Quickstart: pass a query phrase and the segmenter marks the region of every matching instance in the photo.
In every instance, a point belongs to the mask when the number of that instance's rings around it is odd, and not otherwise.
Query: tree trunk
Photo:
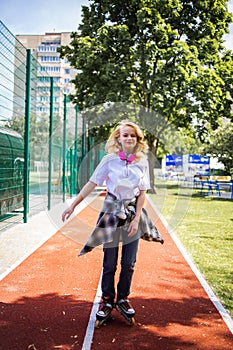
[[[154,135],[148,135],[147,139],[148,141],[149,150],[151,150],[148,153],[149,173],[150,179],[150,187],[149,193],[153,194],[157,193],[156,192],[154,184],[154,178],[155,180],[154,173],[155,163],[157,148],[158,140],[157,138],[156,140]]]

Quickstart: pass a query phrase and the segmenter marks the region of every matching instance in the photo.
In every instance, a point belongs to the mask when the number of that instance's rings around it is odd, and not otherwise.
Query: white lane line
[[[96,294],[92,308],[85,336],[82,347],[82,350],[90,350],[94,333],[96,318],[96,314],[98,310],[98,306],[102,295],[101,286],[102,272],[100,278],[98,285],[97,291]]]
[[[157,214],[165,227],[171,236],[181,253],[198,279],[200,283],[208,295],[210,299],[216,308],[231,332],[233,335],[233,321],[230,315],[226,309],[224,307],[218,297],[217,297],[200,271],[192,260],[191,256],[189,255],[177,236],[174,232],[169,226],[167,222],[163,216],[159,213],[155,205],[152,200],[148,195],[147,198],[150,204]]]

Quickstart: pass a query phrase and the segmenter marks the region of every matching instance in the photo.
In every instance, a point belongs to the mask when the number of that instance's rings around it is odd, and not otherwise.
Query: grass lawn
[[[232,257],[233,247],[233,201],[231,200],[202,196],[200,194],[200,190],[181,187],[174,183],[163,182],[156,185],[157,191],[156,195],[150,195],[152,199],[170,226],[176,234],[187,251],[191,255],[193,260],[229,313],[233,316],[233,261]]]

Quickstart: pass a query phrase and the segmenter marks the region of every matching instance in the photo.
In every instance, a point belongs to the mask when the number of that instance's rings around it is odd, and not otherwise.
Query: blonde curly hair
[[[122,120],[116,127],[109,137],[106,144],[105,149],[107,153],[116,153],[116,154],[120,151],[122,151],[122,147],[118,140],[120,136],[120,132],[122,128],[127,126],[133,128],[136,134],[137,138],[137,144],[134,150],[134,152],[136,156],[135,161],[139,161],[142,156],[143,158],[148,147],[145,141],[144,140],[144,135],[142,131],[138,125],[133,122],[126,120]]]

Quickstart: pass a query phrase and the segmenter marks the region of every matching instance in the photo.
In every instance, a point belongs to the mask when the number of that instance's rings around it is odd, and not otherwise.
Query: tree
[[[225,50],[223,44],[223,36],[228,30],[228,26],[232,19],[227,9],[227,1],[221,0],[192,1],[186,0],[127,0],[123,2],[116,0],[92,0],[89,7],[83,5],[83,20],[77,32],[73,32],[70,45],[61,47],[60,51],[61,57],[66,56],[73,67],[77,69],[78,73],[74,80],[76,91],[75,95],[70,98],[79,105],[80,111],[109,102],[131,104],[139,106],[134,116],[129,112],[130,117],[135,119],[144,127],[150,150],[155,155],[162,137],[169,126],[194,130],[195,135],[203,140],[208,133],[207,124],[215,128],[219,125],[219,118],[231,115],[232,93],[232,53]],[[153,163],[151,169],[152,188],[153,186]],[[96,123],[91,114],[90,123]],[[117,120],[111,118],[111,123]],[[117,116],[122,118],[123,113]]]
[[[232,173],[233,173],[233,124],[229,119],[225,119],[222,125],[212,132],[208,139],[208,143],[204,145],[203,151],[208,154],[218,159],[218,161],[224,164],[226,170]]]
[[[180,129],[176,129],[178,130],[173,130],[169,131],[169,134],[167,131],[166,143],[163,143],[163,139],[160,141],[159,146],[157,153],[159,152],[160,153],[162,157],[167,154],[198,154],[202,148],[202,144],[200,140],[196,139],[195,138],[191,133],[186,130]]]

